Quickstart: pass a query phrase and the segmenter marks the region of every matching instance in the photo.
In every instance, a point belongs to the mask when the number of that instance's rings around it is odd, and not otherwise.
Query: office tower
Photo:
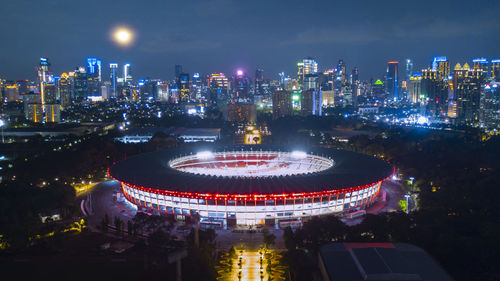
[[[371,95],[376,98],[380,100],[384,99],[384,98],[386,94],[386,88],[382,80],[378,79],[372,85],[372,91]]]
[[[315,91],[318,91],[319,89],[319,78],[318,74],[307,74],[304,76],[304,80],[303,84],[302,89],[306,90],[310,90],[311,89]]]
[[[60,122],[60,105],[57,99],[57,90],[56,86],[52,85],[45,85],[45,95],[46,93],[44,108],[45,106],[44,114],[45,112],[45,121],[49,123],[55,123]]]
[[[175,79],[177,80],[181,73],[183,73],[183,70],[182,65],[175,64],[177,65],[174,66],[175,72]]]
[[[446,117],[448,114],[449,84],[448,81],[444,80],[440,78],[442,74],[439,74],[439,69],[434,69],[429,68],[422,70],[421,91],[420,97],[420,101],[426,101],[426,115],[433,118]]]
[[[273,92],[272,96],[273,118],[273,119],[277,119],[282,117],[291,116],[292,114],[292,93],[288,91],[282,90],[277,91]]]
[[[30,92],[26,94],[25,94],[23,98],[24,100],[24,108],[25,118],[30,121],[36,123],[41,123],[43,120],[43,113],[41,99],[41,95],[38,93]]]
[[[255,91],[255,95],[260,95],[260,96],[264,95],[264,89],[263,85],[264,83],[264,79],[263,70],[261,69],[257,69],[255,75],[254,87]]]
[[[407,58],[406,61],[406,72],[405,81],[410,81],[410,77],[412,76],[413,70],[413,61],[412,63],[411,59]]]
[[[41,57],[39,66],[36,67],[37,71],[37,83],[39,87],[41,96],[41,100],[42,106],[45,102],[45,97],[44,88],[45,84],[50,83],[52,83],[52,74],[50,70],[50,63],[48,58],[46,57]]]
[[[479,112],[480,106],[481,86],[485,79],[485,72],[481,69],[471,69],[469,65],[466,62],[462,67],[458,62],[454,69],[453,76],[453,93],[457,108],[456,115],[456,120],[457,124],[471,126],[475,126],[479,124]]]
[[[422,73],[413,73],[415,74],[411,75],[407,84],[408,92],[408,98],[411,103],[418,103],[424,100],[424,96],[421,96],[422,90]]]
[[[203,87],[202,78],[201,78],[199,73],[194,73],[192,77],[191,90],[191,100],[201,101],[203,92]]]
[[[165,102],[169,101],[169,87],[168,83],[164,81],[160,81],[158,84],[157,93],[157,101]]]
[[[389,96],[390,100],[391,99],[397,100],[401,98],[398,95],[398,61],[389,61],[387,66],[386,81],[386,91]]]
[[[496,79],[498,80],[500,77],[500,59],[492,59],[491,62],[491,78]]]
[[[487,130],[500,130],[500,82],[494,81],[486,83],[481,86],[480,109],[480,123],[481,127]]]
[[[62,107],[66,107],[71,103],[72,91],[72,85],[71,80],[68,74],[66,73],[62,73],[56,84],[57,86],[58,95],[60,103]]]
[[[318,64],[313,57],[307,57],[302,59],[303,60],[297,63],[298,69],[298,82],[301,87],[303,87],[305,78],[306,75],[311,74],[317,74],[318,70]]]
[[[233,77],[231,86],[232,94],[232,101],[243,102],[253,103],[253,98],[250,94],[250,80],[246,73],[242,70],[237,70],[236,74]]]
[[[118,68],[118,64],[116,63],[110,63],[109,68],[110,66],[110,84],[111,82],[110,89],[111,91],[110,98],[115,98],[117,95],[117,81],[118,75],[117,77]]]
[[[88,95],[87,86],[87,74],[85,68],[81,67],[80,67],[75,70],[74,75],[74,99],[77,101],[82,101],[87,99],[87,93]]]
[[[435,79],[442,80],[448,79],[448,78],[450,74],[450,67],[449,62],[446,56],[442,56],[440,57],[434,57],[432,63],[432,70],[435,70],[437,73],[437,78]]]
[[[101,75],[101,69],[102,63],[100,59],[94,58],[87,58],[86,72],[87,78],[87,97],[92,97],[94,100],[96,97],[100,97]]]
[[[130,62],[123,65],[123,80],[125,85],[132,81],[131,66]]]
[[[30,81],[28,80],[17,80],[17,84],[19,93],[21,95],[23,95],[29,92]]]
[[[215,104],[226,104],[229,100],[229,81],[223,73],[214,73],[210,75],[208,80],[209,94],[209,99],[210,103]]]
[[[354,67],[352,71],[352,83],[355,84],[359,84],[360,81],[359,76],[359,69],[358,67]]]
[[[249,103],[241,103],[237,102],[235,103],[231,103],[226,105],[223,111],[224,116],[226,121],[230,122],[243,123],[255,123],[257,120],[256,105]]]
[[[4,90],[4,101],[10,102],[14,102],[19,100],[20,98],[19,89],[17,83],[16,83],[13,81],[8,81],[5,83]]]
[[[187,73],[180,73],[178,77],[177,78],[177,86],[179,93],[179,102],[188,102],[190,99],[190,75]]]
[[[337,76],[340,76],[340,80],[342,85],[345,85],[347,81],[346,78],[346,66],[343,60],[341,58],[338,62],[337,69]]]
[[[484,71],[485,71],[486,76],[489,76],[489,63],[487,59],[485,58],[477,58],[472,60],[473,64],[473,69],[481,69]]]
[[[322,114],[322,92],[309,89],[310,90],[302,91],[301,96],[301,108],[300,112],[302,116],[308,116],[312,115],[321,116]]]
[[[86,64],[87,69],[86,70],[89,77],[95,77],[99,83],[100,82],[102,81],[102,60],[95,58],[90,57],[86,59],[87,65]]]

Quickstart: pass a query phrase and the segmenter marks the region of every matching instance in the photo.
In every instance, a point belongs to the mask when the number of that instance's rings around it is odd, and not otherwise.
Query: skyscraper
[[[493,79],[497,79],[500,78],[500,59],[492,59],[491,62],[491,76]]]
[[[71,80],[68,74],[66,73],[62,73],[57,83],[57,89],[59,94],[58,95],[60,100],[61,106],[65,107],[67,106],[71,103],[72,93],[72,89]]]
[[[301,104],[301,108],[300,112],[302,116],[308,116],[312,115],[321,116],[322,114],[322,98],[321,91],[317,91],[310,89],[308,90],[302,91],[300,98]]]
[[[346,67],[345,63],[341,58],[338,62],[337,69],[337,76],[340,76],[340,79],[343,87],[346,83],[346,75],[347,75],[346,71]]]
[[[209,93],[209,99],[210,103],[215,104],[223,104],[228,102],[229,98],[228,96],[229,92],[229,81],[223,73],[212,73],[208,81]]]
[[[303,60],[297,63],[298,71],[298,81],[300,86],[302,87],[304,86],[305,76],[309,74],[317,74],[318,72],[318,64],[314,58],[310,57],[308,57],[301,59]]]
[[[398,61],[389,61],[387,66],[386,83],[386,87],[387,95],[388,93],[390,99],[392,99],[397,100],[401,98],[398,95]]]
[[[485,71],[486,72],[486,76],[489,76],[489,63],[487,59],[485,58],[477,58],[472,60],[473,62],[473,69],[481,69]]]
[[[111,97],[116,97],[117,95],[117,78],[118,64],[116,63],[110,63],[110,74],[111,92]]]
[[[485,72],[481,69],[471,69],[469,65],[466,62],[462,67],[458,62],[454,69],[453,80],[454,100],[457,106],[456,117],[457,124],[471,126],[475,126],[479,124],[479,112],[480,106],[481,86],[485,78]]]
[[[360,81],[359,76],[359,69],[358,67],[354,67],[352,71],[352,83],[355,84],[359,84]]]
[[[447,79],[450,74],[450,67],[449,62],[446,56],[442,56],[440,57],[434,57],[432,63],[432,70],[435,70],[437,73],[437,78],[435,78],[439,80],[443,80]]]
[[[261,69],[257,69],[255,75],[254,87],[255,91],[255,95],[263,95],[264,93],[263,85],[264,79],[263,70]]]
[[[74,83],[74,99],[78,101],[82,101],[87,99],[87,93],[88,95],[87,88],[87,74],[85,68],[81,67],[80,67],[75,70]]]
[[[408,92],[408,98],[410,102],[414,103],[418,103],[424,100],[424,96],[421,96],[422,90],[422,74],[420,73],[416,73],[412,75],[411,75],[407,84]]]
[[[87,58],[87,70],[86,68],[89,77],[95,77],[98,82],[101,82],[102,80],[102,60],[101,60],[97,58],[96,58],[91,57]]]
[[[127,83],[132,81],[131,66],[131,64],[130,63],[126,63],[125,65],[124,63],[123,77],[124,83],[127,84]]]
[[[44,108],[45,106],[45,122],[51,123],[55,123],[60,122],[60,105],[57,99],[57,90],[55,86],[53,85],[45,85],[45,95],[46,93]]]
[[[178,79],[179,75],[184,72],[183,71],[182,65],[176,64],[174,67],[175,75],[175,79]]]
[[[413,61],[412,63],[411,59],[407,58],[406,61],[406,71],[405,75],[406,73],[405,81],[410,81],[410,77],[412,76],[413,70]]]
[[[481,88],[480,109],[480,126],[488,130],[500,130],[500,83],[495,81],[491,81],[491,82],[483,84]]]
[[[247,75],[243,70],[237,70],[232,80],[231,88],[232,92],[232,97],[233,101],[242,102],[247,102],[251,103],[253,102],[253,98],[250,94],[250,80]]]
[[[182,102],[188,102],[190,98],[190,75],[187,73],[180,73],[178,77],[177,78],[177,87],[179,90],[179,101]]]
[[[292,115],[292,93],[288,91],[282,90],[278,90],[280,91],[274,91],[272,95],[273,119],[277,119],[283,117]]]
[[[39,66],[37,68],[37,80],[40,91],[40,92],[42,107],[45,102],[45,95],[44,88],[45,84],[50,83],[52,83],[52,75],[50,71],[50,63],[48,58],[46,57],[41,57]]]

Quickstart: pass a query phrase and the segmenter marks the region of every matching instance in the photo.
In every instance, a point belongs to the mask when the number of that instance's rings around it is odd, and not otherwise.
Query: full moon
[[[134,35],[133,31],[128,28],[124,27],[118,27],[113,30],[112,35],[114,41],[118,44],[122,46],[126,46],[130,45],[133,41],[134,37]]]

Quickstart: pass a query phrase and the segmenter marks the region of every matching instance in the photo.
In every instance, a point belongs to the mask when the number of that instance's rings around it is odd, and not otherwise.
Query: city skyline
[[[302,57],[311,56],[317,58],[320,68],[335,66],[338,59],[344,59],[348,70],[358,66],[362,80],[383,75],[386,61],[410,58],[415,62],[414,70],[424,68],[430,63],[428,59],[435,56],[445,55],[457,62],[469,61],[476,57],[495,58],[500,42],[494,35],[500,28],[494,17],[500,10],[499,2],[485,1],[470,3],[464,1],[442,2],[421,1],[410,10],[404,8],[403,4],[393,1],[382,3],[332,3],[321,1],[306,3],[295,1],[277,1],[264,5],[260,1],[236,5],[228,1],[219,0],[202,2],[192,1],[170,4],[154,0],[147,5],[131,2],[120,5],[90,1],[83,3],[68,3],[57,1],[24,5],[11,1],[4,4],[0,15],[12,24],[0,28],[6,39],[0,57],[0,77],[8,79],[30,79],[34,76],[32,67],[39,57],[44,56],[51,58],[55,73],[72,70],[88,56],[103,58],[105,66],[111,62],[131,62],[139,77],[173,78],[173,64],[183,64],[185,71],[204,73],[218,72],[231,73],[239,67],[252,72],[257,68],[264,68],[264,76],[272,78],[281,71],[291,75],[295,72],[295,62]],[[114,45],[110,33],[116,26],[127,26],[135,32],[136,39],[133,45],[126,48]],[[46,28],[35,29],[36,24]],[[463,44],[472,40],[475,44]],[[142,20],[147,14],[148,20]],[[474,14],[481,14],[480,19]]]

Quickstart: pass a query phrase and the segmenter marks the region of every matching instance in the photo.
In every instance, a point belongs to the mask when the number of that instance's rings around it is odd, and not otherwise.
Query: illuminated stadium
[[[317,148],[305,150],[289,149],[261,146],[251,147],[212,147],[208,149],[173,149],[137,155],[114,164],[109,170],[109,175],[121,183],[124,196],[141,210],[159,214],[164,213],[175,215],[179,218],[195,215],[199,216],[201,224],[227,228],[239,225],[252,225],[261,224],[281,226],[294,225],[314,216],[328,214],[340,214],[359,210],[371,205],[379,194],[381,183],[393,173],[393,167],[383,160],[362,154],[342,150]]]

